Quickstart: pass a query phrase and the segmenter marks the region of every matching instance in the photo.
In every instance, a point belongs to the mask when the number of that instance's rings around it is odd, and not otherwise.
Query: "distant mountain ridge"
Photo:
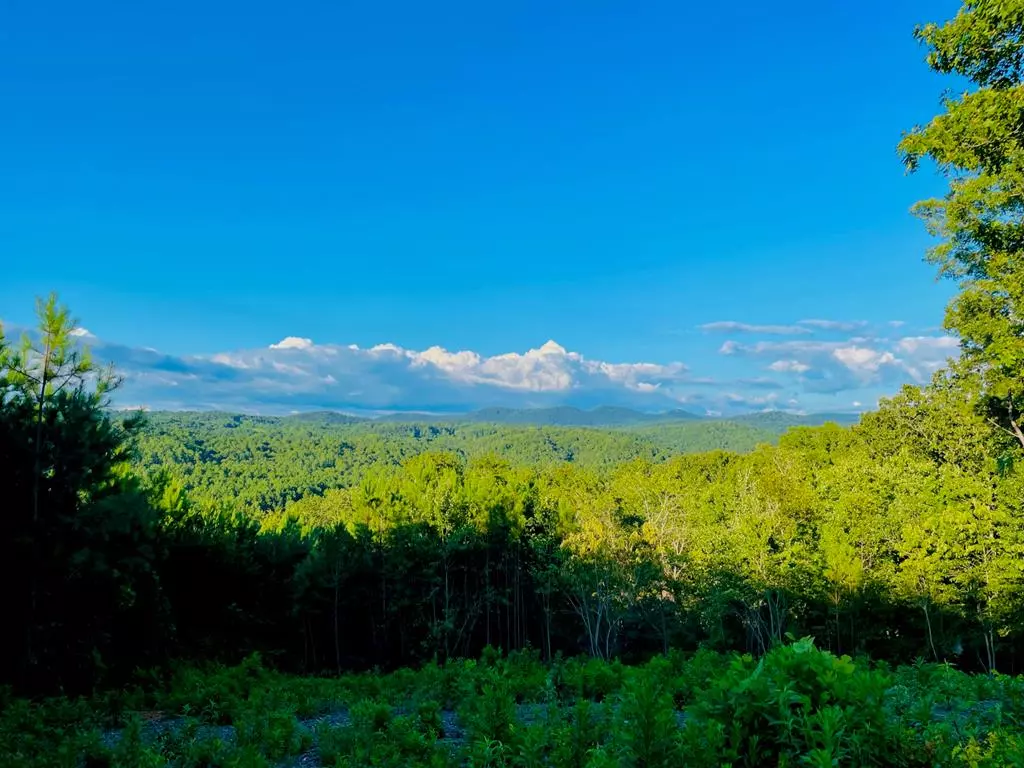
[[[774,431],[782,431],[792,426],[815,426],[830,422],[848,425],[858,422],[861,415],[845,413],[795,414],[782,411],[765,411],[726,417],[707,417],[683,410],[675,410],[658,413],[648,413],[622,407],[603,406],[588,410],[567,406],[524,409],[494,407],[463,413],[444,414],[415,412],[394,413],[373,417],[360,416],[336,411],[320,411],[301,413],[286,417],[291,420],[322,423],[349,424],[369,422],[449,424],[479,423],[571,427],[629,427],[700,421],[708,422],[725,421],[742,423]]]
[[[567,406],[533,409],[491,408],[474,411],[456,418],[466,421],[492,423],[549,425],[554,426],[628,426],[644,424],[699,420],[701,416],[682,410],[677,410],[661,413],[646,413],[622,407],[604,406],[589,410]]]
[[[845,426],[853,425],[860,421],[861,413],[828,413],[796,414],[783,411],[763,411],[718,419],[722,420],[748,424],[762,428],[783,430],[795,426],[819,426],[826,423],[832,422]]]

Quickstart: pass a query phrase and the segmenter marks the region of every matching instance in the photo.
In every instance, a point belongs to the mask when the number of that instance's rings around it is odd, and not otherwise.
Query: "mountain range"
[[[295,414],[286,418],[293,420],[323,423],[357,423],[373,421],[382,422],[447,424],[458,423],[476,423],[579,427],[630,427],[698,421],[724,421],[747,424],[772,431],[783,431],[792,426],[813,426],[831,422],[847,425],[858,422],[860,415],[853,413],[796,414],[783,411],[763,411],[728,417],[707,417],[683,410],[674,410],[658,413],[648,413],[621,407],[604,406],[589,410],[566,406],[533,409],[489,408],[463,413],[451,413],[401,412],[369,417],[334,411],[318,411]]]

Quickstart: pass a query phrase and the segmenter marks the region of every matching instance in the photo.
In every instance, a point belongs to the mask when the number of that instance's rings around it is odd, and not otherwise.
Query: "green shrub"
[[[291,712],[274,710],[256,710],[245,714],[236,725],[237,740],[240,747],[250,746],[257,749],[270,760],[278,760],[301,752],[309,748],[312,740],[311,735],[298,721]]]
[[[548,678],[548,670],[541,661],[538,652],[534,650],[524,650],[511,653],[495,665],[497,670],[508,681],[510,692],[517,702],[539,701],[543,696]]]
[[[514,764],[514,753],[511,746],[499,740],[493,739],[481,739],[470,743],[466,751],[466,765],[470,768],[506,768]]]
[[[254,745],[245,745],[231,751],[226,755],[222,768],[270,768],[271,764],[258,748]]]
[[[627,764],[649,768],[670,768],[680,763],[680,737],[672,695],[660,675],[658,667],[652,667],[633,677],[626,684],[620,699],[617,718],[620,725],[616,733]]]
[[[834,760],[838,764],[869,765],[893,765],[902,758],[899,740],[885,708],[885,695],[891,680],[883,673],[858,667],[847,657],[839,658],[815,648],[811,639],[774,649],[761,659],[753,670],[740,658],[697,699],[686,724],[691,733],[685,742],[693,747],[698,734],[718,734],[718,728],[708,729],[707,720],[721,725],[725,743],[705,745],[704,752],[717,747],[719,760],[761,765],[785,763],[802,760]]]
[[[362,733],[369,735],[384,732],[394,717],[394,712],[391,706],[385,702],[375,699],[367,699],[354,705],[351,711],[352,726]]]
[[[448,757],[433,735],[423,733],[418,718],[407,716],[394,716],[389,708],[381,707],[381,702],[368,702],[358,707],[359,713],[354,712],[351,724],[340,726],[322,725],[316,730],[321,765],[345,767],[384,766],[397,768],[401,766],[445,766]]]
[[[320,759],[320,764],[326,766],[333,766],[352,751],[354,738],[356,734],[354,729],[350,726],[339,726],[324,722],[317,725],[315,729],[315,739]]]
[[[268,670],[254,656],[238,667],[211,666],[175,669],[164,690],[132,689],[88,699],[57,698],[36,702],[9,697],[0,715],[0,764],[29,768],[262,768],[288,762],[311,746],[312,736],[299,720],[327,710],[347,719],[345,725],[320,724],[315,731],[322,765],[338,768],[477,765],[523,768],[594,768],[683,765],[693,768],[719,768],[723,765],[862,765],[1024,767],[1024,677],[966,674],[946,665],[922,663],[897,669],[833,656],[807,640],[774,649],[761,659],[701,651],[692,655],[673,653],[634,667],[592,659],[557,660],[544,666],[533,653],[489,654],[481,661],[454,661],[389,674],[356,674],[335,678],[295,677]],[[183,720],[150,729],[133,711],[154,706],[188,715]],[[445,710],[456,708],[465,734],[445,732]],[[233,736],[210,732],[210,723],[234,723]],[[103,731],[119,720],[127,724],[114,739]]]
[[[672,675],[671,690],[676,706],[681,709],[692,703],[708,686],[709,682],[719,677],[727,671],[737,658],[743,659],[740,663],[748,664],[753,668],[753,660],[749,657],[738,657],[705,649],[701,649],[687,657],[680,653],[671,653],[668,657]]]
[[[440,704],[432,700],[422,700],[415,703],[415,717],[418,729],[423,735],[434,738],[443,738],[445,735]]]
[[[551,736],[551,750],[552,764],[561,768],[584,768],[588,763],[591,753],[609,734],[610,723],[607,714],[607,708],[584,699],[579,699],[569,714],[568,719],[560,722],[552,717],[548,719]]]
[[[561,672],[561,678],[565,691],[578,698],[600,701],[619,692],[622,686],[626,668],[617,660],[609,662],[595,658],[586,659],[571,659],[564,663]]]
[[[158,749],[145,744],[142,737],[142,724],[138,717],[130,717],[119,741],[113,751],[110,762],[111,768],[161,768],[167,763]]]
[[[484,683],[480,693],[467,698],[460,709],[459,716],[470,742],[497,742],[510,747],[513,743],[517,721],[515,704],[509,683],[497,674],[491,674],[489,682]]]
[[[180,667],[173,674],[169,690],[157,701],[161,707],[170,712],[197,716],[205,722],[221,725],[231,724],[239,717],[250,710],[256,699],[260,699],[273,684],[275,676],[263,667],[259,654],[253,654],[236,667],[226,667],[222,665],[210,665],[202,668]]]

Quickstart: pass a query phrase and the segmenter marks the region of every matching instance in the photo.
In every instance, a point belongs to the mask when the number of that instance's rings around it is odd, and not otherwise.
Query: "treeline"
[[[903,661],[919,657],[956,662],[971,668],[1016,669],[1024,616],[1021,584],[1024,529],[1020,471],[1004,457],[1008,446],[941,381],[927,393],[910,389],[852,430],[831,426],[791,430],[777,447],[765,446],[746,456],[721,452],[675,458],[662,464],[635,460],[605,474],[567,465],[538,470],[487,458],[466,462],[452,455],[426,453],[397,467],[375,469],[356,487],[303,498],[257,525],[246,521],[249,551],[268,560],[241,578],[217,570],[233,560],[229,549],[211,557],[214,570],[198,583],[249,583],[256,595],[273,594],[284,572],[293,589],[279,601],[292,613],[254,615],[249,626],[256,637],[260,626],[275,628],[256,644],[260,651],[311,668],[407,664],[431,658],[477,654],[485,645],[604,656],[641,656],[669,648],[716,647],[762,652],[788,635],[812,635],[832,650]],[[202,520],[211,541],[241,541],[225,535],[240,529],[193,516]],[[284,626],[294,645],[274,645]],[[250,648],[237,637],[221,644]],[[257,598],[261,614],[273,604]]]
[[[488,424],[446,424],[373,422],[335,423],[329,417],[283,418],[216,413],[152,413],[137,435],[136,470],[146,472],[160,467],[174,482],[180,482],[196,505],[258,515],[282,510],[288,503],[310,495],[358,484],[372,467],[398,466],[406,459],[425,452],[450,452],[465,460],[497,455],[517,465],[540,466],[555,463],[570,463],[589,468],[610,467],[636,457],[660,462],[674,455],[718,449],[746,452],[761,443],[776,442],[781,431],[728,421],[694,421],[616,430],[573,427],[530,427]]]

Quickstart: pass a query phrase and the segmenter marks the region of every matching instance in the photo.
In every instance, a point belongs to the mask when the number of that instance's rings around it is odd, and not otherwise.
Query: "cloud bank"
[[[776,323],[754,324],[724,321],[703,325],[709,334],[692,337],[684,351],[686,362],[614,362],[589,357],[550,340],[531,349],[487,356],[472,350],[452,351],[438,345],[419,350],[385,342],[366,348],[351,344],[321,343],[306,337],[286,336],[265,346],[206,355],[170,355],[148,347],[127,346],[106,340],[81,327],[72,332],[79,342],[91,347],[97,360],[113,363],[125,382],[115,396],[115,406],[160,409],[216,409],[270,414],[325,409],[367,413],[405,411],[456,413],[487,407],[529,408],[568,405],[584,408],[613,405],[648,411],[683,409],[698,413],[729,415],[755,410],[782,409],[803,412],[853,412],[873,408],[881,397],[893,394],[905,383],[924,384],[958,352],[957,339],[930,331],[909,332],[898,320],[881,323],[814,319],[788,325]],[[25,329],[7,326],[7,336],[14,339]],[[724,340],[712,338],[723,333],[734,336]]]
[[[318,343],[308,338],[288,336],[263,348],[231,351],[211,355],[179,356],[104,342],[90,334],[86,339],[100,359],[112,361],[126,379],[118,403],[153,408],[207,408],[274,413],[319,409],[377,412],[388,411],[460,412],[490,406],[522,407],[617,405],[651,411],[682,408],[698,412],[732,413],[771,408],[798,410],[861,410],[907,382],[923,383],[957,351],[956,340],[945,336],[909,335],[894,339],[859,336],[839,339],[808,337],[747,342],[731,338],[707,351],[699,374],[682,362],[612,362],[591,358],[550,341],[525,351],[486,356],[470,350],[451,351],[436,345],[420,351],[385,342],[365,349],[353,344]],[[804,325],[837,333],[853,325],[837,321],[803,321]],[[783,326],[765,325],[760,332],[769,335]],[[735,327],[735,334],[749,334],[747,327]]]
[[[307,338],[287,337],[265,348],[221,353],[209,356],[168,356],[155,351],[108,344],[93,344],[97,354],[112,361],[126,379],[119,398],[132,404],[153,407],[190,407],[277,411],[311,409],[460,411],[487,406],[536,407],[567,403],[587,407],[608,404],[650,408],[673,408],[692,399],[686,389],[707,384],[692,377],[684,363],[616,363],[589,359],[552,341],[521,353],[514,352],[487,357],[467,350],[453,352],[439,346],[414,351],[388,342],[364,349],[354,345],[318,344]]]
[[[719,350],[722,355],[766,361],[766,370],[786,376],[806,392],[834,394],[863,388],[880,387],[889,392],[904,383],[924,384],[958,352],[958,341],[951,336],[912,336],[895,340],[855,337],[840,341],[814,341],[794,340],[745,344],[732,340],[725,342]]]

